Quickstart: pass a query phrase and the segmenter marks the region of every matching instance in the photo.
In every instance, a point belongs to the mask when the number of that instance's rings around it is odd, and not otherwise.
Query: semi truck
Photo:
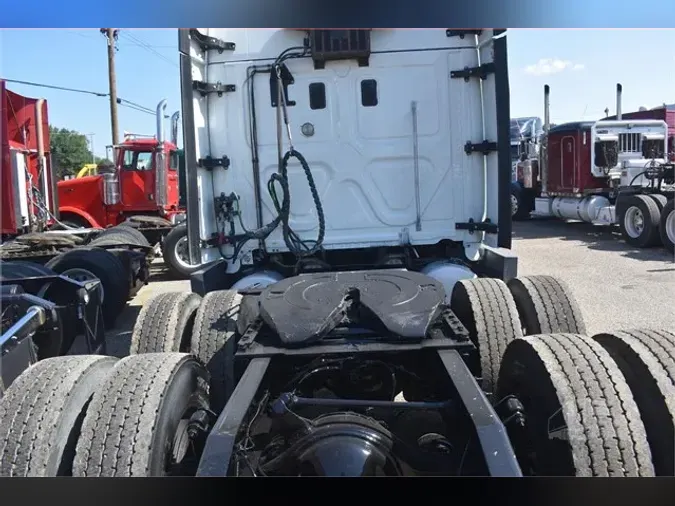
[[[545,86],[545,135],[528,141],[535,156],[528,156],[517,164],[517,180],[512,186],[513,215],[515,219],[528,218],[530,214],[582,221],[599,225],[617,225],[625,241],[630,245],[641,248],[662,245],[672,253],[675,236],[675,215],[673,198],[675,187],[675,112],[665,107],[625,114],[621,113],[622,85],[617,84],[617,115],[594,122],[575,122],[549,127],[549,87]]]
[[[400,30],[180,29],[179,45],[186,180],[188,246],[192,262],[204,265],[191,276],[192,291],[159,294],[144,304],[132,334],[130,355],[122,359],[92,356],[38,362],[16,380],[0,403],[0,471],[3,475],[146,476],[521,476],[525,475],[632,476],[673,475],[673,373],[675,334],[669,331],[626,331],[587,336],[583,314],[568,286],[552,276],[517,276],[517,257],[511,250],[509,96],[506,30]],[[46,430],[39,432],[27,423],[21,436],[5,437],[27,416],[20,406],[31,397]],[[27,455],[21,450],[26,443],[39,450]],[[48,408],[59,401],[65,409]]]
[[[62,275],[81,282],[98,280],[101,300],[105,300],[103,315],[106,326],[111,327],[127,303],[148,280],[152,249],[140,233],[127,227],[71,229],[60,220],[57,185],[52,170],[48,122],[48,106],[45,100],[26,97],[6,89],[6,82],[0,79],[0,182],[1,224],[0,265],[3,286],[16,284],[25,277],[40,276],[52,277]],[[66,230],[56,231],[51,229],[57,224]],[[41,289],[35,288],[33,295],[37,296]]]
[[[174,113],[171,118],[171,139],[166,138],[164,121],[167,101],[163,99],[156,108],[156,135],[146,135],[124,132],[124,141],[117,146],[112,146],[114,165],[94,174],[61,181],[57,185],[61,222],[72,228],[105,228],[122,224],[133,227],[141,232],[150,244],[161,249],[166,266],[175,277],[186,277],[198,267],[189,264],[187,257],[187,230],[184,223],[185,209],[179,202],[179,172],[181,151],[177,148],[179,112]]]

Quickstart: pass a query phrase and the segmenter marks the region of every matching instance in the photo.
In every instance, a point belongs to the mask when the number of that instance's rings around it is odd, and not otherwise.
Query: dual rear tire
[[[642,476],[675,474],[673,443],[675,416],[675,334],[664,331],[641,331],[583,336],[585,328],[578,306],[562,282],[547,276],[530,276],[508,282],[480,279],[459,282],[450,301],[481,354],[479,376],[497,410],[508,398],[517,398],[524,408],[525,424],[504,422],[525,475]],[[160,307],[165,306],[165,318],[175,322],[177,330],[163,341],[161,328],[144,342],[136,329],[136,351],[163,351],[135,354],[121,360],[98,357],[63,357],[38,363],[13,384],[0,405],[0,475],[153,476],[195,473],[202,440],[193,429],[198,416],[215,415],[225,404],[235,386],[232,363],[239,319],[246,310],[240,295],[230,291],[209,293],[197,305],[174,294],[149,301],[145,323],[160,322]],[[23,412],[22,403],[32,395],[39,400],[28,414]],[[66,442],[54,449],[48,443],[57,437]],[[49,405],[41,406],[39,399],[47,396]],[[25,444],[40,451],[25,452]],[[24,430],[16,437],[17,422]],[[26,421],[14,420],[19,412]],[[180,353],[189,346],[190,354]],[[189,344],[182,339],[192,335]],[[48,418],[37,412],[44,409]]]
[[[625,198],[625,202],[621,208],[618,218],[621,233],[624,239],[629,245],[640,248],[647,248],[662,245],[670,252],[674,252],[675,230],[675,214],[673,200],[668,201],[665,196],[656,194],[648,195],[635,195]]]
[[[520,402],[524,413],[523,424],[513,423],[514,416],[506,416],[505,424],[524,475],[571,476],[675,476],[675,334],[667,331],[643,331],[585,336],[586,328],[579,306],[564,283],[550,276],[529,276],[511,280],[508,284],[492,279],[465,280],[457,284],[452,296],[452,309],[468,330],[480,356],[479,380],[498,412],[513,398]]]

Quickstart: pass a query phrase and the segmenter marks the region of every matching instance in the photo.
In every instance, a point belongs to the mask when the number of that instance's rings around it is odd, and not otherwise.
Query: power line
[[[109,93],[103,93],[91,91],[58,86],[19,80],[0,78],[2,80],[8,82],[21,84],[30,86],[53,89],[78,93],[88,94],[104,98],[109,97]],[[147,114],[155,115],[155,111],[136,103],[118,97],[117,102],[118,104],[140,112],[143,112]]]
[[[87,94],[93,95],[101,97],[106,97],[110,95],[107,93],[101,93],[92,91],[70,88],[33,82],[17,80],[2,78],[0,79],[9,82],[21,84],[31,86],[40,87],[72,92]]]
[[[145,49],[166,62],[178,68],[178,66],[176,63],[157,51],[150,45],[131,34],[127,31],[121,33],[122,35],[133,42],[140,47]]]
[[[154,112],[150,109],[146,107],[136,103],[124,99],[118,98],[118,103],[122,105],[127,105],[138,108],[143,110],[154,114]]]
[[[120,102],[119,98],[118,100],[118,104],[124,107],[125,107],[154,116],[156,115],[156,112],[141,106],[132,105],[130,105],[134,103],[125,103],[123,102],[128,102],[123,100]],[[164,115],[165,119],[171,117],[168,115]]]
[[[156,49],[165,49],[170,50],[177,51],[177,47],[176,45],[170,46],[172,45],[161,45],[147,44],[148,47]],[[125,47],[138,46],[138,44],[131,42],[128,43],[124,42],[120,44],[118,44]]]
[[[91,36],[90,34],[86,34],[78,31],[70,30],[64,30],[65,32],[85,38],[90,39],[97,38],[98,40],[98,36]]]
[[[121,43],[117,42],[117,46],[129,47],[133,46],[137,47],[141,47],[145,49],[150,48],[164,50],[170,50],[177,51],[177,45],[159,45],[151,44],[143,42],[142,45],[137,42],[131,42],[131,38],[129,43]],[[88,39],[100,38],[92,33],[82,33],[81,31],[69,30],[65,29],[64,32],[81,37]],[[85,32],[93,32],[93,29],[86,29]]]

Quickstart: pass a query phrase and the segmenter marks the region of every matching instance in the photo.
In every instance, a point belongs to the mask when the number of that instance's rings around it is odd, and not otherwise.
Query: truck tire
[[[101,283],[103,304],[102,309],[105,326],[112,329],[117,318],[125,306],[129,295],[130,283],[129,275],[120,260],[112,253],[104,249],[93,247],[95,248],[77,248],[58,255],[49,261],[46,266],[63,275],[72,279],[79,280],[99,279]]]
[[[648,196],[656,203],[659,210],[659,212],[661,212],[666,204],[667,204],[668,200],[664,195],[658,194],[649,194]]]
[[[19,279],[31,277],[50,276],[54,276],[58,275],[55,271],[41,264],[25,261],[12,260],[8,261],[0,261],[0,280],[5,281],[9,281],[15,279]]]
[[[71,475],[76,442],[88,403],[117,361],[115,357],[87,356],[82,355],[51,358],[40,361],[22,373],[10,386],[0,401],[0,477],[22,476],[43,477]]]
[[[196,312],[200,305],[201,297],[197,294],[189,292],[168,292],[155,295],[152,299],[144,304],[136,320],[132,333],[131,339],[130,354],[169,352],[187,352],[190,348],[190,340]]]
[[[106,229],[101,233],[89,244],[91,245],[112,246],[120,244],[127,244],[135,246],[151,247],[146,237],[138,230],[131,227],[117,226]]]
[[[652,454],[656,476],[675,476],[675,333],[664,330],[634,330],[612,333],[598,334],[593,337],[614,359],[627,381],[641,414],[645,427]]]
[[[162,250],[164,262],[173,277],[181,279],[187,278],[194,272],[200,269],[201,265],[189,265],[187,258],[187,224],[183,223],[174,227],[165,237],[162,246]]]
[[[207,368],[210,374],[210,387],[211,409],[218,414],[224,407],[235,388],[234,365],[234,355],[236,351],[237,329],[237,323],[242,296],[233,290],[212,291],[205,295],[197,312],[191,342],[191,353],[197,357]]]
[[[640,248],[644,248],[656,246],[660,242],[659,229],[660,215],[659,208],[655,201],[647,195],[635,195],[627,197],[619,216],[619,224],[621,233],[624,239],[629,245]]]
[[[675,253],[675,199],[671,199],[663,208],[661,213],[659,229],[661,241],[665,249],[671,253]]]
[[[468,331],[471,340],[478,349],[480,360],[481,387],[488,393],[494,393],[499,374],[499,370],[503,354],[508,344],[514,339],[522,337],[522,332],[515,302],[505,283],[499,279],[479,278],[470,280],[461,280],[456,283],[451,296],[451,309]]]
[[[190,476],[196,472],[199,455],[190,454],[201,446],[187,435],[187,420],[197,409],[208,410],[208,372],[192,355],[173,353],[154,353],[129,356],[119,361],[104,383],[97,389],[83,422],[73,466],[73,475],[81,477],[150,477],[171,475]]]
[[[606,476],[611,477],[634,476],[654,476],[654,471],[647,436],[636,402],[619,368],[602,346],[590,338],[575,334],[546,334],[513,340],[504,354],[498,385],[498,398],[503,399],[513,395],[521,402],[524,409],[524,425],[506,424],[524,475],[553,476]]]
[[[579,305],[566,284],[555,277],[544,275],[534,275],[515,278],[508,282],[508,287],[512,294],[517,308],[524,334],[528,335],[558,333],[565,333],[586,334],[586,326]]]

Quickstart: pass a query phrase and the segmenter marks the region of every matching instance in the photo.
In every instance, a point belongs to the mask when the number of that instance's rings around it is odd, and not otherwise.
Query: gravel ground
[[[565,223],[560,221],[536,219],[526,222],[514,223],[513,247],[519,256],[519,275],[544,274],[557,276],[569,284],[581,307],[590,334],[613,330],[648,327],[655,328],[675,328],[675,262],[672,256],[660,248],[645,250],[634,249],[623,242],[616,230],[582,223]],[[169,281],[159,259],[151,268],[151,280],[130,303],[118,320],[117,328],[108,333],[108,353],[120,357],[128,354],[131,331],[142,304],[155,294],[160,292],[190,290],[189,281]]]

